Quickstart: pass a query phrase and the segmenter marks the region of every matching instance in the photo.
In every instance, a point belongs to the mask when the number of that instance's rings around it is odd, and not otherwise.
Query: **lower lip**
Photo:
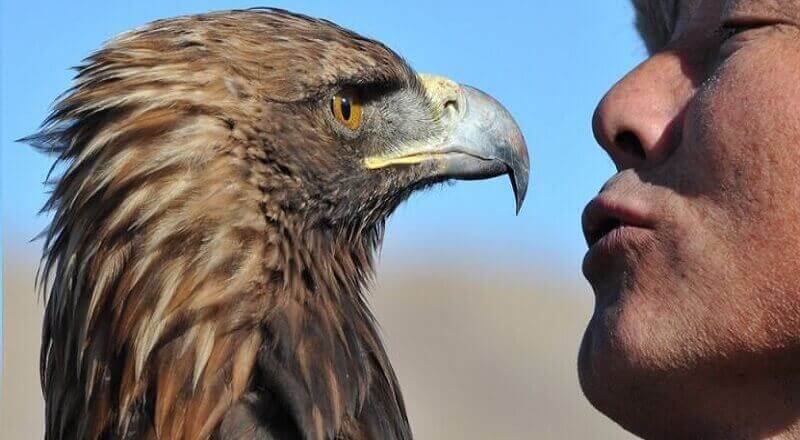
[[[651,229],[629,225],[623,225],[617,227],[609,232],[591,246],[588,250],[583,261],[583,271],[585,275],[596,265],[602,263],[616,254],[627,249],[633,249],[642,245],[651,237],[653,230]]]

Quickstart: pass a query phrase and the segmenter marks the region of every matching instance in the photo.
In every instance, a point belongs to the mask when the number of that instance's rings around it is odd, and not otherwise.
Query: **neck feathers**
[[[228,126],[217,118],[152,109],[148,113],[122,112],[93,137],[82,140],[84,123],[66,127],[70,136],[52,137],[50,146],[69,166],[56,185],[49,207],[55,211],[52,227],[47,233],[42,275],[47,296],[41,371],[46,401],[47,439],[123,437],[192,439],[210,437],[238,403],[256,389],[269,391],[275,404],[284,406],[305,438],[330,438],[343,430],[406,433],[408,429],[396,381],[360,292],[372,273],[373,253],[381,238],[381,227],[369,228],[354,240],[352,234],[318,227],[309,230],[285,213],[277,220],[266,215],[263,192],[239,177],[248,175],[247,151],[232,141]],[[360,419],[378,411],[370,420],[399,420],[399,427],[366,424]],[[213,148],[227,141],[230,154],[219,154]],[[203,139],[185,136],[202,127]],[[91,150],[101,137],[105,146]]]

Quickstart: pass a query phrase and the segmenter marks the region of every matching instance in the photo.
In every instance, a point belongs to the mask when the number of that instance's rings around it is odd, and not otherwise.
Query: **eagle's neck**
[[[270,398],[281,400],[283,405],[294,409],[290,415],[305,438],[331,438],[337,433],[345,438],[411,438],[402,399],[396,379],[363,296],[363,290],[372,274],[374,253],[383,233],[381,227],[372,227],[354,237],[351,232],[319,228],[293,235],[285,228],[283,239],[296,245],[281,247],[286,251],[274,275],[284,281],[276,294],[278,301],[264,321],[265,341],[258,363],[260,387],[269,390]]]
[[[305,438],[325,438],[341,432],[343,438],[410,438],[409,430],[396,381],[361,292],[372,272],[374,252],[381,238],[381,225],[343,227],[308,222],[312,216],[288,197],[300,189],[288,186],[297,179],[266,174],[272,169],[261,161],[262,150],[232,139],[231,127],[217,117],[147,106],[147,110],[110,112],[42,135],[65,160],[74,160],[59,180],[48,206],[54,209],[54,219],[46,241],[42,275],[48,295],[42,349],[42,378],[46,403],[47,439],[154,438],[199,439],[211,437],[245,397],[268,398]],[[113,119],[96,134],[92,123]],[[227,145],[227,154],[219,154],[219,145]],[[74,115],[53,116],[70,122]],[[203,136],[183,137],[198,132]]]

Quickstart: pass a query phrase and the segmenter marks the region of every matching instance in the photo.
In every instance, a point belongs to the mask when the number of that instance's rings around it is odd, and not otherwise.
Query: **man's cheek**
[[[763,95],[744,93],[742,89],[762,89],[760,82],[733,66],[728,66],[714,81],[710,81],[701,88],[688,108],[682,144],[669,171],[683,178],[676,178],[676,191],[693,199],[693,208],[705,210],[704,216],[711,216],[728,228],[744,227],[743,220],[755,220],[764,214],[764,208],[774,201],[775,192],[787,174],[783,163],[785,154],[775,150],[779,140],[774,131],[772,115],[775,99]],[[787,175],[796,176],[798,169]],[[800,158],[793,154],[795,163]],[[738,235],[741,230],[730,230]]]
[[[697,180],[709,202],[708,208],[715,210],[721,221],[728,226],[725,231],[741,239],[759,239],[764,245],[774,238],[784,239],[793,235],[800,218],[800,114],[800,90],[793,81],[784,88],[778,87],[782,76],[784,84],[790,73],[800,79],[800,70],[795,66],[759,66],[748,70],[741,66],[732,66],[721,74],[718,81],[704,92],[697,101],[698,123],[692,128],[695,132],[694,148],[686,152],[700,164]],[[760,237],[753,236],[768,229],[770,236]],[[761,57],[754,57],[754,63],[760,61]]]
[[[713,78],[703,86],[698,110],[701,135],[706,136],[713,156],[720,163],[736,173],[733,177],[762,178],[764,174],[772,174],[776,171],[798,171],[797,160],[800,156],[800,148],[790,148],[800,145],[800,74],[800,45],[774,38],[761,43],[754,42],[752,48],[742,49],[742,53],[722,65]]]

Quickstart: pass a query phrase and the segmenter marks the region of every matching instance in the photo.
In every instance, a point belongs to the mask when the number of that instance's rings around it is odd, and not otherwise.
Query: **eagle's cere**
[[[415,190],[452,178],[475,179],[510,173],[519,205],[527,188],[528,160],[522,135],[507,112],[486,94],[439,77],[419,76],[389,48],[324,21],[275,10],[227,11],[159,21],[114,39],[79,66],[74,86],[58,101],[42,130],[27,141],[57,156],[63,171],[45,208],[55,214],[46,237],[41,277],[47,296],[40,374],[46,399],[46,439],[200,439],[207,438],[406,439],[412,437],[399,389],[362,294],[373,269],[373,253],[380,243],[386,217]]]

